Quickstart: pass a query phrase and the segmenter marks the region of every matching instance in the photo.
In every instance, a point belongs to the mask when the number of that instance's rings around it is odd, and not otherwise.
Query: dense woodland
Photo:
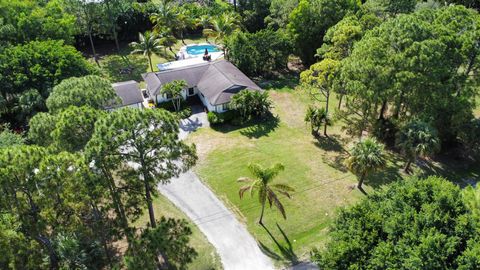
[[[480,3],[472,0],[236,0],[232,4],[219,0],[102,0],[0,0],[0,188],[0,269],[186,269],[198,253],[189,244],[191,229],[185,220],[155,216],[151,200],[159,194],[156,186],[193,167],[197,160],[196,147],[178,139],[179,110],[149,110],[124,109],[108,112],[104,109],[119,103],[111,84],[113,78],[104,72],[105,47],[121,56],[114,58],[129,72],[153,71],[152,55],[159,54],[174,58],[173,45],[193,35],[221,46],[227,59],[252,78],[274,80],[286,75],[298,77],[298,88],[308,93],[313,102],[305,116],[314,137],[328,137],[331,123],[340,123],[345,133],[357,141],[349,150],[346,166],[358,178],[360,191],[365,177],[384,168],[386,148],[404,158],[407,175],[417,160],[439,155],[452,155],[463,162],[478,162],[480,158],[480,119],[474,112],[478,105],[480,54]],[[332,229],[330,243],[312,251],[312,260],[323,269],[480,269],[480,188],[461,188],[440,177],[413,178],[408,181],[398,182],[365,198],[354,206],[341,210]],[[247,94],[235,95],[232,115],[209,115],[209,120],[219,125],[229,121],[239,126],[259,117],[269,122],[271,105],[268,94]],[[147,228],[139,228],[132,224],[145,212],[150,216]],[[141,70],[124,50],[141,56],[147,70]],[[278,172],[253,170],[266,183]],[[284,186],[279,192],[289,197],[290,187]],[[259,198],[265,205],[272,197]],[[283,205],[275,204],[285,217]]]

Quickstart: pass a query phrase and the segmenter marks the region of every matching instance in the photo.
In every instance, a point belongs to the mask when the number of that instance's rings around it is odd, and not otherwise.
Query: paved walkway
[[[274,269],[272,262],[266,255],[262,253],[257,243],[247,230],[245,226],[238,221],[233,213],[228,209],[224,205],[214,194],[209,188],[205,186],[193,172],[189,171],[172,180],[168,185],[159,185],[159,191],[179,208],[194,222],[216,249],[221,259],[224,269],[229,270],[257,270],[265,270]],[[185,119],[181,121],[179,135],[182,140],[190,133],[200,127],[208,126],[207,114],[194,109],[194,114],[189,119]]]

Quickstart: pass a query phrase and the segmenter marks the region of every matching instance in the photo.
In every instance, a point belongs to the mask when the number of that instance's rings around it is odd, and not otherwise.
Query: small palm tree
[[[202,27],[202,29],[208,29],[210,26],[211,28],[212,22],[211,24],[212,18],[208,15],[201,15],[195,22],[197,27]],[[207,43],[208,41],[208,35],[205,35],[205,39]]]
[[[248,191],[252,197],[257,190],[258,192],[258,196],[261,207],[261,213],[259,221],[259,224],[263,225],[263,218],[265,205],[267,200],[271,208],[273,204],[277,208],[286,220],[286,214],[283,205],[278,198],[276,193],[281,194],[289,198],[291,198],[290,192],[294,192],[293,188],[285,184],[273,184],[271,183],[275,176],[277,176],[284,168],[283,164],[278,163],[269,168],[264,168],[257,164],[250,164],[248,168],[255,178],[241,177],[236,181],[248,184],[240,188],[239,193],[240,198],[243,198],[244,193]]]
[[[161,44],[160,38],[159,40],[156,35],[149,31],[148,31],[143,34],[139,32],[139,42],[133,42],[129,45],[134,49],[131,53],[132,54],[142,54],[148,58],[149,63],[152,73],[153,71],[153,67],[151,57],[154,54],[159,54],[161,51],[163,47]]]
[[[419,120],[413,120],[402,128],[396,135],[396,145],[407,159],[407,161],[404,170],[407,174],[410,170],[410,165],[420,157],[430,156],[440,150],[440,141],[438,135],[437,130],[427,123]]]
[[[374,138],[368,138],[355,144],[350,151],[350,156],[346,159],[345,163],[348,169],[357,176],[359,180],[358,184],[358,188],[361,189],[364,181],[367,176],[371,173],[375,172],[384,167],[385,167],[386,163],[383,144],[378,143]]]
[[[326,110],[323,108],[308,107],[305,118],[305,122],[309,122],[310,123],[312,135],[317,136],[319,136],[319,130],[322,125],[324,125],[325,126],[324,131],[324,135],[327,137],[326,127],[329,123],[329,119]]]

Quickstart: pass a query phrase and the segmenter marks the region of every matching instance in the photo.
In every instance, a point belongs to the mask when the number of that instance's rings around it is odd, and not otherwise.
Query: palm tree
[[[186,30],[194,28],[195,24],[195,20],[193,19],[192,18],[191,13],[184,9],[181,9],[177,11],[176,16],[174,23],[174,27],[180,38],[183,44],[186,45],[185,41],[184,40],[184,33]]]
[[[160,40],[160,44],[164,47],[165,55],[166,53],[166,49],[168,48],[175,57],[176,55],[172,48],[177,42],[177,39],[173,36],[172,31],[172,30],[166,27],[162,27],[164,28],[160,28],[153,32],[157,34]]]
[[[167,83],[162,87],[161,92],[161,93],[166,95],[166,96],[172,100],[173,106],[176,112],[180,111],[181,107],[181,101],[183,97],[182,95],[182,91],[186,89],[188,86],[187,82],[184,80],[174,80],[174,81]]]
[[[213,37],[216,43],[223,42],[224,38],[240,28],[239,25],[239,19],[238,15],[231,13],[226,13],[212,20],[212,28],[208,28],[203,30],[203,34],[207,37]]]
[[[151,14],[150,19],[154,24],[153,29],[156,33],[160,29],[172,24],[176,19],[175,7],[171,1],[165,0],[161,0],[158,4],[157,12]]]
[[[319,136],[319,130],[322,125],[325,125],[324,132],[324,134],[327,138],[328,136],[326,132],[326,126],[329,125],[329,119],[327,113],[327,111],[323,108],[308,107],[305,118],[305,122],[309,122],[311,126],[311,131],[313,136]]]
[[[163,47],[160,43],[160,39],[158,39],[156,35],[149,31],[148,31],[143,34],[139,33],[139,42],[133,42],[129,45],[134,49],[131,53],[132,54],[142,54],[148,58],[149,63],[152,73],[153,71],[153,67],[151,57],[153,54],[157,54],[161,52],[161,50]]]
[[[350,151],[350,156],[346,159],[345,163],[348,169],[357,176],[359,180],[358,184],[358,188],[362,190],[362,185],[366,177],[371,173],[375,172],[384,167],[386,163],[383,144],[378,143],[374,138],[368,138],[355,144]]]
[[[278,197],[277,193],[281,194],[291,199],[290,192],[294,192],[293,188],[285,184],[273,184],[271,183],[275,176],[277,176],[284,168],[283,164],[278,163],[269,168],[264,168],[257,164],[250,164],[248,168],[255,178],[241,177],[236,181],[248,184],[240,188],[239,193],[240,198],[243,198],[244,193],[248,191],[252,197],[257,190],[258,192],[258,196],[261,207],[261,213],[259,221],[259,224],[263,225],[263,218],[265,205],[267,200],[271,208],[273,204],[277,208],[286,220],[286,214],[283,206]]]
[[[212,18],[208,15],[201,15],[196,21],[196,25],[197,27],[201,27],[203,29],[208,29],[210,26],[211,28],[212,22],[211,24]],[[208,35],[205,35],[205,39],[207,43],[208,41]]]
[[[423,157],[432,155],[440,150],[440,141],[438,135],[437,130],[427,123],[419,120],[413,120],[402,128],[396,135],[396,145],[407,159],[404,171],[409,174],[411,164],[416,161],[418,157]]]

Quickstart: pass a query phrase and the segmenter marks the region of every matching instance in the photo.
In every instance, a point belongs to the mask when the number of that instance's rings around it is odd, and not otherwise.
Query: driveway
[[[194,222],[216,249],[221,259],[224,269],[229,270],[257,270],[265,270],[274,269],[272,262],[266,255],[262,253],[257,243],[247,230],[245,226],[237,220],[235,216],[215,195],[209,188],[205,186],[197,176],[191,171],[181,175],[166,185],[158,185],[159,191],[179,208]],[[208,126],[207,114],[201,109],[193,107],[194,114],[190,117],[181,121],[180,126],[179,137],[183,140],[192,132],[201,127]]]

